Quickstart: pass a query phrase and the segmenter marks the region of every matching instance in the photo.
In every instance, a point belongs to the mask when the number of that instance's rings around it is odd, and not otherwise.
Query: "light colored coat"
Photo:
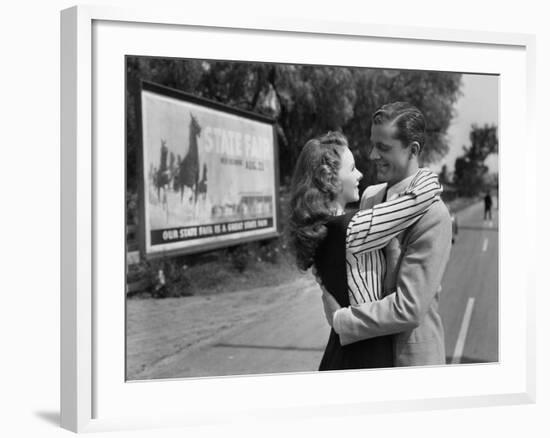
[[[445,354],[443,325],[438,311],[441,288],[440,284],[449,258],[451,246],[451,220],[446,205],[440,200],[433,204],[417,222],[398,236],[397,241],[386,247],[386,258],[395,257],[397,261],[396,283],[388,285],[390,293],[379,301],[369,302],[336,311],[334,322],[334,328],[339,335],[341,344],[345,345],[360,340],[394,333],[394,366],[436,365],[445,363]],[[368,208],[383,201],[386,189],[386,183],[366,188],[361,201],[361,209]]]

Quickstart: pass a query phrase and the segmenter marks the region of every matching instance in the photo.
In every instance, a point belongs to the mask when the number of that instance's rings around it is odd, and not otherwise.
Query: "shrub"
[[[185,266],[180,259],[159,258],[161,259],[144,260],[137,264],[131,266],[127,276],[127,280],[129,284],[133,282],[141,282],[143,286],[140,291],[146,292],[155,298],[162,298],[177,297],[193,295],[192,286],[185,272]]]
[[[253,245],[248,243],[249,244],[243,244],[231,247],[227,251],[232,267],[241,273],[246,269],[249,264],[253,251],[251,251]]]

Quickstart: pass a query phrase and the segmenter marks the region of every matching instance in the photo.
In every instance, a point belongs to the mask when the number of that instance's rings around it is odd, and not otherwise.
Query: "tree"
[[[448,169],[446,164],[444,164],[441,169],[439,175],[439,179],[442,184],[446,184],[449,182]]]
[[[427,122],[427,139],[422,156],[425,164],[433,162],[448,152],[446,132],[453,115],[453,107],[460,94],[461,75],[454,73],[303,65],[133,57],[127,57],[127,189],[131,192],[137,191],[137,150],[140,140],[137,106],[140,80],[148,80],[242,109],[275,117],[279,149],[280,179],[284,185],[291,175],[296,159],[306,141],[329,130],[342,130],[347,136],[358,167],[365,175],[362,182],[363,187],[374,182],[376,173],[373,164],[368,160],[371,117],[374,111],[385,103],[398,100],[409,101],[425,114]]]
[[[473,196],[485,189],[486,175],[488,171],[488,167],[484,164],[487,157],[493,153],[498,153],[497,127],[493,125],[490,126],[486,124],[481,128],[474,124],[471,129],[470,136],[470,140],[471,144],[469,148],[463,146],[464,155],[456,159],[455,166],[454,181],[458,188],[461,195],[469,196]]]
[[[281,145],[280,154],[280,173],[281,181],[287,181],[290,176],[299,153],[307,140],[330,130],[342,130],[343,126],[352,118],[356,96],[352,72],[345,68],[283,65],[276,67],[276,77],[274,83],[274,88],[279,99],[281,110],[277,121],[283,133],[279,137]]]

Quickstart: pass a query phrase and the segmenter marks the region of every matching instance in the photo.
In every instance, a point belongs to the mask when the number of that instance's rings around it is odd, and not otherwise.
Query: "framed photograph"
[[[534,104],[534,36],[268,18],[232,18],[78,6],[61,12],[62,90],[62,219],[61,426],[77,432],[226,423],[248,418],[270,421],[287,418],[527,403],[535,402],[534,283],[530,262],[519,255],[532,250],[535,232],[517,233],[518,228],[534,230],[535,214],[526,207],[533,201],[535,176],[527,162],[535,149],[532,128]],[[437,172],[444,191],[441,197],[453,215],[452,247],[438,304],[445,331],[442,361],[424,365],[403,364],[317,371],[331,329],[324,318],[320,287],[311,274],[298,270],[286,241],[293,173],[304,143],[329,131],[342,131],[362,178],[360,190],[377,182],[384,170],[372,164],[383,151],[372,133],[371,118],[377,107],[398,100],[412,101],[427,118],[421,164]]]

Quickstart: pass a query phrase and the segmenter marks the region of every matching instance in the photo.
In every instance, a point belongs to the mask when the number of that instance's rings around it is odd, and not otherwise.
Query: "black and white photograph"
[[[396,69],[125,55],[126,221],[125,371],[126,381],[357,370],[492,363],[499,361],[499,75],[464,72]]]

